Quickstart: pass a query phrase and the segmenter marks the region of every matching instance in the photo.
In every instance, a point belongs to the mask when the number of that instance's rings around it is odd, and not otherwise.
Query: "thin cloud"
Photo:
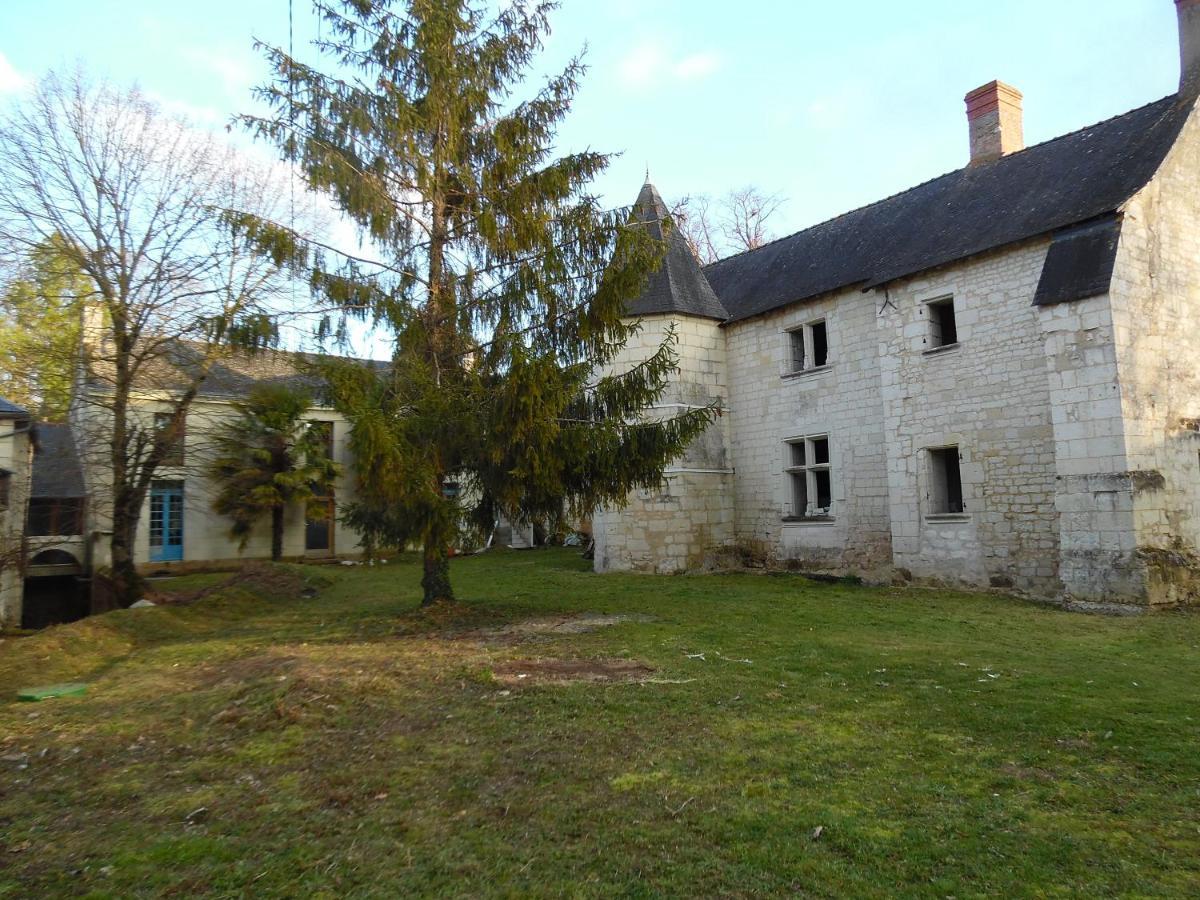
[[[190,48],[183,51],[184,57],[197,67],[202,69],[215,78],[228,95],[237,97],[248,95],[250,90],[262,77],[261,67],[241,56],[213,49]]]
[[[643,41],[632,48],[617,62],[618,79],[629,88],[645,88],[672,83],[685,83],[700,80],[714,73],[720,68],[721,60],[716,53],[702,52],[678,56],[662,44],[652,41]]]
[[[0,94],[16,92],[22,90],[30,83],[8,60],[4,54],[0,52]]]
[[[674,74],[680,81],[689,81],[703,78],[716,72],[720,66],[720,57],[714,53],[697,53],[684,58],[674,64]]]

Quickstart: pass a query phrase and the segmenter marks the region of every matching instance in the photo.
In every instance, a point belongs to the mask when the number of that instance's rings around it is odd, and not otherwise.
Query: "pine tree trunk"
[[[423,595],[422,606],[429,606],[440,601],[453,601],[454,597],[450,582],[449,559],[445,544],[436,538],[431,538],[426,541],[424,548],[424,574],[422,579]]]
[[[279,562],[282,557],[282,552],[284,529],[284,507],[278,504],[272,507],[271,518],[272,537],[271,552],[272,561]]]

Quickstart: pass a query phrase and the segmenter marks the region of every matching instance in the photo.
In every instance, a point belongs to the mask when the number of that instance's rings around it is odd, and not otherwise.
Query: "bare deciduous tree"
[[[755,249],[774,239],[774,235],[768,227],[768,222],[785,201],[780,194],[767,194],[752,185],[729,191],[721,200],[714,201],[709,195],[700,194],[683,197],[672,206],[671,214],[701,264],[707,265],[727,255]]]
[[[752,185],[728,192],[723,204],[722,228],[727,240],[737,252],[756,249],[774,238],[767,226],[767,222],[782,204],[783,198],[778,194],[766,194]]]
[[[718,260],[722,255],[719,248],[724,242],[713,220],[712,199],[708,195],[698,194],[683,197],[672,206],[671,215],[700,264],[707,265]]]
[[[285,213],[289,187],[267,168],[250,165],[232,146],[165,113],[136,89],[123,90],[91,82],[79,71],[67,76],[50,74],[0,122],[0,256],[16,257],[56,236],[65,254],[86,275],[94,290],[85,300],[86,389],[76,392],[75,424],[90,430],[87,442],[104,457],[94,460],[106,483],[91,485],[93,508],[109,519],[112,576],[117,592],[127,604],[142,591],[132,555],[137,526],[151,484],[182,431],[188,410],[215,362],[235,346],[259,346],[273,340],[275,314],[283,300],[284,283],[277,263],[252,252],[228,222],[227,210],[250,210],[269,219]],[[161,414],[146,412],[149,400]]]

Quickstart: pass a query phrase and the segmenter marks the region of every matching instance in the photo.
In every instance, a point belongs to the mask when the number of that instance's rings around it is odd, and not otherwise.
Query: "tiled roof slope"
[[[716,262],[703,271],[733,321],[754,316],[834,290],[854,285],[869,287],[1113,213],[1150,181],[1183,127],[1192,106],[1173,95],[1123,115],[991,162],[961,169],[897,195],[748,252]]]
[[[312,367],[324,359],[340,359],[384,369],[389,363],[301,352],[272,350],[253,352],[234,350],[222,355],[210,368],[207,376],[198,389],[198,396],[205,399],[228,400],[244,398],[254,386],[262,384],[284,385],[311,394],[317,403],[325,402],[325,381]],[[202,346],[185,341],[176,341],[169,343],[162,355],[146,361],[137,380],[137,388],[144,390],[179,391],[189,384],[193,375],[203,363]],[[110,364],[93,361],[90,382],[94,388],[103,391],[111,384]]]
[[[20,419],[28,418],[30,414],[24,409],[0,397],[0,418],[9,419],[19,418]]]
[[[674,313],[724,320],[730,317],[701,271],[699,264],[678,228],[670,228],[665,236],[666,252],[658,269],[649,276],[644,291],[629,307],[630,315],[644,315]],[[653,185],[648,182],[643,186],[636,202],[635,213],[641,221],[647,224],[654,237],[660,240],[664,238],[662,223],[668,216],[668,211],[660,195]]]
[[[37,429],[37,451],[34,457],[31,492],[33,498],[81,498],[86,494],[81,470],[70,426],[65,424],[38,424]]]

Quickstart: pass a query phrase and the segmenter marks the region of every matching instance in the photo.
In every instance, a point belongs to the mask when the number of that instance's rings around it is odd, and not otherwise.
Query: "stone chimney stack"
[[[1180,81],[1180,95],[1185,98],[1195,98],[1200,92],[1200,0],[1175,0],[1178,22],[1181,64]]]
[[[965,98],[970,135],[971,165],[978,165],[1024,149],[1023,129],[1022,94],[1013,87],[998,81],[994,81],[967,94]],[[1200,0],[1179,0],[1180,4],[1189,3],[1200,8]]]

